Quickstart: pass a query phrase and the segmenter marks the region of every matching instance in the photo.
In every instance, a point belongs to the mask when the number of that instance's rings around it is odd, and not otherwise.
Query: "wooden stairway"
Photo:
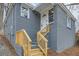
[[[46,26],[44,29],[37,32],[37,43],[38,47],[34,48],[32,48],[32,43],[31,39],[25,30],[23,29],[16,32],[16,44],[20,45],[23,49],[23,52],[24,56],[47,56],[47,45],[48,41],[45,37],[45,36],[49,31],[49,26]]]
[[[35,48],[31,50],[31,56],[44,56],[44,55],[40,49],[39,48]]]

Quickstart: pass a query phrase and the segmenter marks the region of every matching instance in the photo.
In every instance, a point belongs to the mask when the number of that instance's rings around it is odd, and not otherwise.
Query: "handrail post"
[[[23,52],[24,56],[29,55],[31,55],[31,44],[32,42],[29,36],[25,30],[23,29],[16,32],[16,44],[20,45],[23,49],[24,53]]]
[[[46,27],[38,32],[37,33],[37,40],[39,48],[41,49],[45,56],[46,55],[47,57],[47,45],[48,41],[45,37],[46,34],[50,31],[49,26],[51,25],[47,25]]]

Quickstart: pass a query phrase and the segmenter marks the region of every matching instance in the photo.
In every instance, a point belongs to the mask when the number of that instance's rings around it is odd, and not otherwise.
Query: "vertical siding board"
[[[74,44],[75,39],[73,38],[75,37],[74,34],[75,30],[74,32],[74,26],[75,22],[74,24],[72,20],[72,28],[70,29],[67,28],[67,15],[58,5],[57,10],[57,51],[63,51],[65,49],[72,47]]]
[[[16,31],[23,29],[25,29],[30,37],[31,37],[32,41],[32,42],[36,42],[36,35],[37,33],[40,29],[40,14],[38,12],[34,11],[31,9],[29,9],[30,14],[30,18],[28,19],[25,17],[20,16],[20,8],[21,4],[17,4],[16,13]],[[22,49],[17,46],[18,47],[17,49],[18,53],[17,51],[18,54],[19,50],[21,51],[19,52],[22,52]],[[19,55],[20,54],[22,53],[19,53]],[[18,49],[18,48],[19,48],[19,49]]]
[[[55,6],[54,9],[54,17],[53,15],[54,19],[54,23],[50,25],[51,29],[49,33],[48,34],[48,47],[52,49],[53,50],[57,50],[57,6]]]
[[[37,12],[30,9],[29,8],[30,14],[30,18],[28,19],[20,16],[20,8],[21,4],[19,3],[20,4],[15,4],[15,5],[11,13],[10,14],[7,18],[7,23],[4,25],[6,25],[4,31],[5,29],[5,34],[8,38],[10,42],[11,41],[12,44],[16,50],[16,52],[18,55],[22,55],[22,47],[21,47],[15,44],[17,43],[15,43],[16,39],[15,41],[16,35],[15,34],[17,30],[24,29],[27,31],[28,35],[30,35],[30,36],[32,40],[32,42],[36,42],[36,35],[37,33],[40,29],[40,14]],[[69,48],[73,46],[75,42],[75,23],[76,22],[72,21],[72,26],[71,30],[68,29],[66,23],[67,25],[66,19],[67,21],[66,17],[67,19],[67,14],[57,5],[56,4],[54,11],[54,22],[55,23],[51,24],[51,30],[48,34],[48,47],[52,49],[52,50],[61,51],[65,49]],[[13,30],[10,29],[11,26],[13,26]],[[13,34],[14,35],[11,35],[11,31]],[[13,23],[12,21],[13,19]]]

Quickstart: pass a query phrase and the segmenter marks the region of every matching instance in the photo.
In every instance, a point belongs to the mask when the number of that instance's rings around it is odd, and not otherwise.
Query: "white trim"
[[[36,8],[32,9],[35,10],[39,12],[40,13],[41,13],[44,12],[41,10],[51,10],[49,9],[53,8],[54,5],[50,4],[52,3],[48,3],[44,4],[46,3],[43,3],[39,4]],[[41,11],[42,11],[42,12],[41,12]]]
[[[27,19],[31,18],[30,17],[30,11],[28,10],[30,10],[28,6],[26,6],[23,4],[21,4],[20,9],[20,16],[24,17],[26,16],[23,16],[21,12],[22,12],[22,7],[26,8],[27,10],[28,8],[27,13]]]
[[[76,21],[76,19],[68,9],[63,3],[57,3],[67,14],[68,16],[72,18],[72,20]],[[40,7],[44,4],[42,3],[40,4],[35,8],[34,9],[34,10],[38,8],[39,8],[40,5]],[[55,5],[56,5],[56,3],[52,3],[51,2],[52,6]]]
[[[65,11],[70,18],[72,18],[72,20],[76,21],[76,19],[68,9],[63,3],[59,3],[58,5]]]
[[[72,25],[71,17],[70,19],[67,15],[67,27],[71,29]]]
[[[23,17],[27,16],[27,18],[28,20],[30,15],[29,14],[29,8],[28,7],[26,8],[25,6],[21,5],[20,8],[20,16]],[[24,9],[23,10],[23,8],[24,8]]]
[[[49,19],[48,19],[48,9],[44,9],[41,11],[41,24],[40,24],[40,28],[42,30],[46,25],[49,24]],[[46,15],[46,19],[43,19],[43,17],[42,16],[45,14]],[[41,25],[43,25],[41,26]],[[42,27],[42,26],[44,26]]]
[[[30,8],[33,9],[35,7],[33,6],[29,3],[22,3],[20,4],[26,8]]]

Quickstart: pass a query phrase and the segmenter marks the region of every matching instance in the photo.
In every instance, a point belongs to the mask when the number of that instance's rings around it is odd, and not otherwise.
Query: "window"
[[[21,7],[21,16],[24,17],[29,18],[29,8],[27,8]]]
[[[67,17],[67,27],[70,28],[71,28],[71,18]]]
[[[54,12],[53,8],[49,10],[49,23],[52,22],[53,22],[53,12]]]

